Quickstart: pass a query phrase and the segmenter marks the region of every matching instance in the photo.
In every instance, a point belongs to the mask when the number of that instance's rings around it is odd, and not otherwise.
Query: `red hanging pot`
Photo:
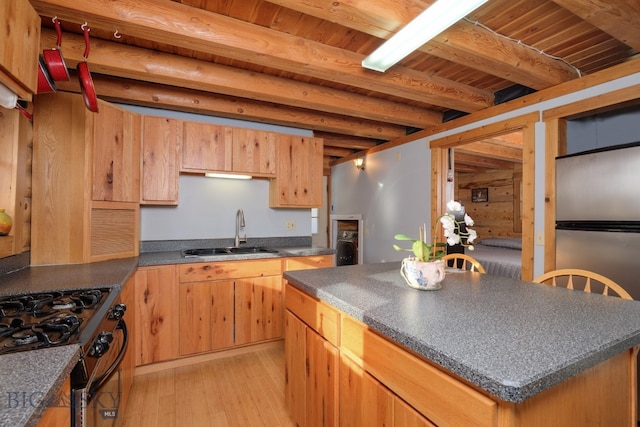
[[[84,32],[85,44],[84,61],[78,63],[77,68],[81,90],[86,107],[92,112],[98,112],[98,108],[97,95],[95,89],[87,63],[90,48],[89,39],[89,33],[90,29],[84,24],[82,28]]]
[[[37,90],[37,94],[48,93],[58,91],[49,73],[42,57],[40,55],[39,59],[38,80]]]
[[[57,34],[57,48],[47,49],[43,50],[43,54],[45,63],[50,75],[54,81],[66,81],[70,80],[70,76],[60,48],[61,44],[62,34],[59,18],[58,20],[57,17],[52,19],[55,25]]]

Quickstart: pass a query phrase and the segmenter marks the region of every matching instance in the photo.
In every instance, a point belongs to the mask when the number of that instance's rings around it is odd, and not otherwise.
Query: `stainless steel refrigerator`
[[[635,300],[640,300],[640,142],[621,146],[589,151],[556,158],[557,211],[556,215],[556,268],[577,268],[591,270],[610,278],[625,288]]]

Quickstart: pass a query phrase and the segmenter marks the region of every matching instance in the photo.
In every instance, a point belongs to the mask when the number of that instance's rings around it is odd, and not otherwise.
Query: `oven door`
[[[90,379],[85,387],[72,390],[74,398],[74,404],[73,427],[110,427],[116,425],[119,416],[125,416],[119,412],[121,397],[121,374],[119,366],[127,349],[128,341],[127,327],[124,319],[120,319],[117,328],[112,332],[113,339],[109,346],[109,350],[100,358]]]

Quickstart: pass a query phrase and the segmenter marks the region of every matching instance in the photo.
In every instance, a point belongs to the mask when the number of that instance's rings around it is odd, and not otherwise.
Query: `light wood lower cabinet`
[[[433,427],[435,426],[404,401],[399,398],[381,383],[363,369],[356,363],[342,354],[340,361],[340,423],[340,427],[376,426],[411,427]]]
[[[234,346],[234,282],[228,280],[224,281],[210,281],[181,284],[179,288],[179,322],[180,326],[179,347],[179,352],[181,356],[211,351]]]
[[[139,267],[135,276],[135,330],[134,341],[136,352],[136,366],[175,359],[178,355],[178,315],[176,269],[176,265],[166,265],[151,267]]]
[[[287,310],[285,314],[285,400],[291,416],[298,426],[338,426],[338,376],[339,352],[337,348]]]
[[[268,259],[255,261],[235,261],[212,263],[197,263],[183,264],[178,266],[179,288],[179,324],[180,334],[179,341],[180,355],[184,356],[263,341],[282,338],[283,334],[283,307],[281,265],[281,259]]]
[[[283,338],[284,314],[284,309],[282,275],[270,276],[235,280],[235,344],[239,345],[279,338]]]
[[[56,395],[62,397],[62,404],[59,406],[52,406],[48,407],[38,422],[37,427],[52,427],[71,426],[71,407],[63,402],[69,401],[71,395],[70,384],[70,379],[67,378]],[[57,399],[53,399],[52,403],[57,404]]]

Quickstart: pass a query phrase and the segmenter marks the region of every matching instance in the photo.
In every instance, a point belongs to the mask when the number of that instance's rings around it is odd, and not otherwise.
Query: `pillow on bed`
[[[487,238],[482,240],[476,244],[480,245],[505,248],[521,250],[522,248],[522,238]]]

